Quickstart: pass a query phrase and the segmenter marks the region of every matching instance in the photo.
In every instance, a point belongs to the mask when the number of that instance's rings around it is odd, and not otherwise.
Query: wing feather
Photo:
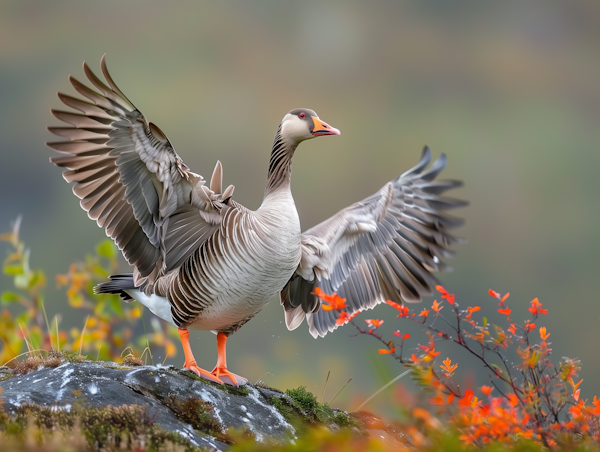
[[[462,224],[462,220],[447,214],[446,210],[467,205],[463,201],[442,196],[448,190],[462,185],[459,181],[435,181],[446,165],[446,157],[442,154],[430,167],[431,153],[426,146],[418,164],[387,184],[377,193],[339,212],[329,219],[302,234],[303,257],[297,271],[280,295],[286,315],[286,323],[291,330],[300,325],[304,314],[313,337],[322,336],[337,328],[338,310],[327,311],[320,309],[321,301],[313,294],[317,286],[326,293],[336,293],[346,300],[347,307],[342,309],[350,314],[371,308],[388,299],[399,303],[420,301],[424,296],[431,295],[437,280],[433,273],[451,269],[440,259],[454,256],[449,246],[461,241],[449,232]]]
[[[166,136],[157,126],[147,121],[117,86],[108,72],[104,56],[101,61],[101,69],[107,83],[102,82],[84,62],[83,69],[88,80],[98,92],[70,76],[69,80],[74,88],[86,101],[60,92],[57,96],[64,104],[78,112],[52,110],[54,117],[74,127],[49,127],[51,133],[71,141],[52,142],[46,144],[62,155],[50,158],[55,165],[65,168],[63,176],[67,182],[74,182],[73,193],[80,198],[80,205],[116,243],[129,263],[135,266],[142,279],[157,274],[157,270],[164,270],[165,261],[173,265],[180,265],[202,241],[207,239],[220,221],[218,198],[211,190],[203,190],[204,178],[190,171],[177,154]],[[181,240],[174,240],[175,232],[168,230],[170,225],[176,224]],[[220,163],[217,178],[223,176]],[[215,188],[221,189],[215,178]]]

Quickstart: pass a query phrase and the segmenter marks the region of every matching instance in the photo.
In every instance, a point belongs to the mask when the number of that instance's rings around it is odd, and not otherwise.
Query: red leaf
[[[493,297],[498,298],[500,297],[500,294],[499,293],[492,290],[492,289],[488,289],[490,290],[488,291],[489,295]]]

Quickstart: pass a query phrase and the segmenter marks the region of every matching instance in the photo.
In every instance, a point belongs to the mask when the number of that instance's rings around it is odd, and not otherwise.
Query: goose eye
[[[304,119],[305,117],[305,113],[301,113],[298,115],[300,119]]]

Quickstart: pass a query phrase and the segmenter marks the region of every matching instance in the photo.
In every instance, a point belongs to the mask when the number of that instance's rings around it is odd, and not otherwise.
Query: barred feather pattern
[[[225,212],[219,228],[210,238],[199,247],[181,267],[169,285],[166,295],[172,306],[172,316],[177,326],[184,328],[210,329],[228,334],[232,334],[261,310],[279,292],[295,271],[300,261],[301,253],[300,239],[301,233],[299,220],[291,192],[283,187],[289,187],[293,151],[277,133],[274,143],[271,161],[275,162],[270,168],[266,195],[263,203],[257,211],[251,211],[235,202],[223,208]]]

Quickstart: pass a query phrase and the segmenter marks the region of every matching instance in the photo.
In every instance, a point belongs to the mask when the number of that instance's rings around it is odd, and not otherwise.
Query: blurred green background
[[[3,0],[0,6],[0,229],[5,232],[18,215],[23,214],[22,236],[32,250],[32,266],[45,268],[50,278],[90,252],[105,236],[80,208],[59,170],[47,161],[52,152],[42,144],[54,138],[44,127],[60,123],[50,115],[49,108],[62,108],[55,91],[74,93],[67,80],[68,73],[85,80],[80,66],[84,59],[99,73],[99,59],[105,52],[113,78],[135,105],[167,134],[190,169],[209,177],[217,158],[223,162],[225,183],[236,185],[235,199],[251,209],[261,204],[271,143],[279,121],[287,111],[300,106],[315,109],[323,119],[342,131],[341,137],[323,138],[303,144],[294,161],[293,191],[304,230],[371,193],[418,161],[423,144],[450,157],[445,176],[464,180],[466,185],[454,194],[472,202],[462,213],[468,223],[458,234],[469,239],[452,262],[456,270],[440,278],[463,306],[477,304],[496,312],[487,288],[510,293],[515,320],[524,318],[531,299],[537,296],[551,312],[538,323],[549,328],[556,363],[561,356],[579,357],[583,363],[582,397],[600,394],[599,315],[596,283],[600,242],[597,169],[600,164],[600,3],[593,0],[545,0],[492,2],[424,0],[405,2],[160,1],[103,2]],[[385,377],[403,370],[388,357],[376,355],[379,344],[367,337],[351,337],[352,327],[344,327],[323,339],[313,340],[305,325],[288,333],[277,300],[230,339],[229,367],[254,381],[270,371],[264,382],[282,389],[303,385],[320,395],[328,369],[332,372],[325,399],[329,400],[351,376],[354,380],[333,405],[352,410],[381,385]],[[211,369],[216,357],[215,337],[207,332],[194,332],[192,344],[200,365]],[[83,325],[51,281],[47,299],[49,317],[62,309],[63,325]],[[393,317],[394,309],[384,306],[361,318],[386,318],[385,333],[399,327],[425,343],[426,337]],[[459,361],[460,376],[481,371],[480,365],[468,369],[463,355],[445,347],[443,351]],[[390,400],[382,396],[369,407],[384,411]],[[9,288],[11,280],[1,275],[0,289]],[[171,364],[182,365],[182,353]]]

